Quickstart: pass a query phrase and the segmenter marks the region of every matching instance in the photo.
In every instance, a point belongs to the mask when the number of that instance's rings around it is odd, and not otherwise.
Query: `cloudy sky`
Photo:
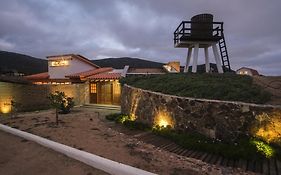
[[[236,69],[245,66],[254,68],[267,75],[281,75],[281,22],[280,0],[237,0],[233,1],[217,0],[97,0],[0,0],[0,50],[17,52],[41,58],[51,55],[69,53],[79,53],[91,59],[99,59],[107,57],[121,57],[126,56],[144,58],[150,60],[164,62],[179,60],[183,66],[186,55],[186,49],[173,48],[173,32],[182,20],[188,20],[193,16],[200,13],[212,13],[217,21],[223,21],[225,25],[225,34],[232,68]],[[203,64],[202,53],[199,59]]]

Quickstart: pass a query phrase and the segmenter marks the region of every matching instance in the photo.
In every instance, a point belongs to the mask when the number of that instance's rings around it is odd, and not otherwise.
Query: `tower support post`
[[[192,72],[195,73],[197,72],[197,67],[198,59],[199,47],[199,43],[195,43],[197,44],[194,44],[194,50],[193,59]]]
[[[217,68],[218,72],[219,73],[223,73],[222,65],[220,59],[217,46],[215,42],[214,44],[213,42],[212,47],[215,58]]]
[[[210,68],[209,57],[208,47],[206,47],[204,48],[205,58],[205,65],[206,73],[209,73],[210,72]]]
[[[186,64],[184,69],[184,73],[187,73],[188,71],[189,66],[191,58],[192,52],[192,47],[190,47],[189,46],[186,60]]]

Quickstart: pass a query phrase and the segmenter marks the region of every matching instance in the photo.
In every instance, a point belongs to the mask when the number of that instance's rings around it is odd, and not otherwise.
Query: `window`
[[[96,84],[91,84],[90,87],[90,93],[97,93]]]
[[[67,60],[53,60],[55,61],[50,61],[50,66],[54,67],[67,66],[69,65],[69,61]]]

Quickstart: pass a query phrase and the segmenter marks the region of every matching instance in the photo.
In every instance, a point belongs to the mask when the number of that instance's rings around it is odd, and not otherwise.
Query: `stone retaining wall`
[[[152,126],[170,124],[174,129],[186,132],[197,132],[209,137],[226,141],[233,142],[242,136],[251,136],[260,137],[268,141],[280,142],[281,132],[281,106],[264,105],[260,105],[238,102],[201,99],[174,96],[135,88],[124,84],[122,91],[121,100],[121,110],[123,114],[130,115],[138,121],[143,122]]]
[[[11,99],[20,104],[19,111],[26,111],[44,109],[49,107],[49,102],[47,97],[50,93],[54,93],[56,91],[64,91],[67,96],[74,97],[75,105],[81,105],[89,102],[89,84],[82,84],[60,85],[41,85],[21,84],[2,82],[0,82],[0,113],[5,113],[10,110],[11,106],[10,105]]]

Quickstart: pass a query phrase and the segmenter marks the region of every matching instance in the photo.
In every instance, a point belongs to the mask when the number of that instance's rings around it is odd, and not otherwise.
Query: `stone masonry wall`
[[[20,103],[20,109],[18,110],[24,111],[44,109],[49,107],[49,102],[47,97],[50,93],[54,93],[56,91],[64,91],[67,96],[74,97],[75,105],[81,105],[85,104],[89,102],[89,89],[88,84],[82,84],[60,85],[37,85],[8,83],[4,82],[0,82],[0,113],[4,113],[4,110],[8,110],[11,100]]]
[[[186,132],[196,132],[212,138],[226,141],[233,142],[242,136],[253,136],[262,138],[269,141],[280,141],[281,135],[281,106],[264,105],[260,105],[238,102],[234,102],[213,100],[199,99],[183,97],[173,96],[136,88],[124,84],[122,91],[121,100],[121,113],[133,116],[138,121],[143,122],[152,126],[163,123],[167,123],[177,130],[180,130]]]

